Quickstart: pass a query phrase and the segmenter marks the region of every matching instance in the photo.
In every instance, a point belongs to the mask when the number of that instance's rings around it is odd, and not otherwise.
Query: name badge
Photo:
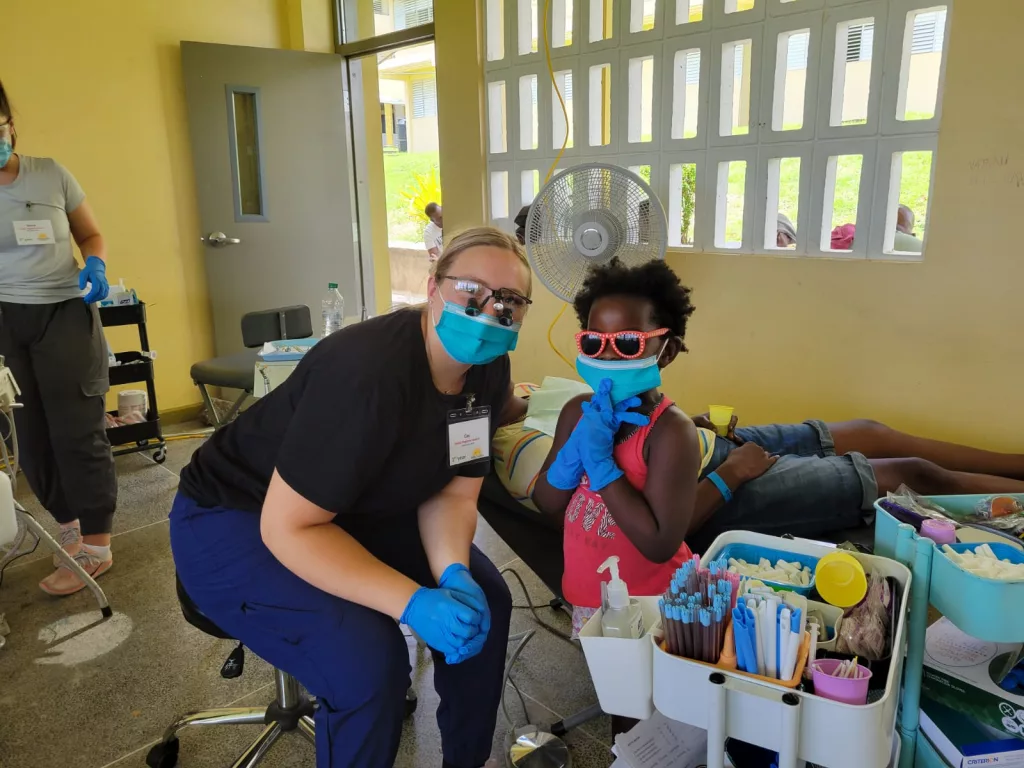
[[[490,407],[468,407],[462,410],[449,411],[447,417],[449,466],[454,467],[474,463],[488,462],[490,458]]]
[[[51,220],[26,220],[24,221],[14,221],[13,224],[17,245],[22,246],[47,245],[55,244],[55,236]]]

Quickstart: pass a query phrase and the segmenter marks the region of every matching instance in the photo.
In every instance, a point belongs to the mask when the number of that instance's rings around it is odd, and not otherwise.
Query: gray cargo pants
[[[109,388],[107,352],[97,309],[78,298],[54,304],[31,305],[0,302],[0,349],[21,390],[23,407],[14,410],[22,468],[31,488],[44,508],[61,524],[79,519],[83,535],[110,533],[116,504],[117,484],[111,448],[105,429],[105,395]]]

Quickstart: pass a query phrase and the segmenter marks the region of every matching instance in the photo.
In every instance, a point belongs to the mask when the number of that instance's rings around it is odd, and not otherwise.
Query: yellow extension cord
[[[567,147],[569,138],[569,117],[563,95],[556,82],[551,55],[548,24],[551,0],[545,0],[542,29],[544,49],[547,67],[552,85],[560,103],[566,128],[562,146],[547,173],[544,181],[546,185],[550,180]],[[566,365],[575,370],[573,363],[558,349],[554,342],[553,335],[555,327],[568,306],[564,301],[548,328],[547,339],[550,347]]]

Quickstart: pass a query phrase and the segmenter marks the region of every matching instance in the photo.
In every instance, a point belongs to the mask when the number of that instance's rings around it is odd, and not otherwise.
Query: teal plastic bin
[[[815,585],[815,570],[818,561],[817,557],[750,544],[740,543],[731,543],[716,552],[710,553],[701,561],[707,563],[723,557],[727,559],[732,558],[743,560],[749,563],[757,563],[762,557],[768,559],[773,565],[780,559],[790,562],[798,562],[802,566],[808,567],[810,571],[809,586],[800,586],[766,579],[762,581],[777,591],[790,591],[805,596],[811,593]]]
[[[937,548],[932,559],[930,586],[930,603],[963,631],[976,638],[991,642],[1020,642],[1024,637],[1024,581],[1010,582],[987,579],[964,570]],[[876,503],[875,554],[890,558],[894,557],[898,530],[901,523]],[[956,517],[971,513],[982,495],[928,497]],[[1014,562],[1024,562],[1024,553],[1013,544],[988,542],[997,557],[1009,559]],[[972,550],[981,544],[954,544],[956,551]]]

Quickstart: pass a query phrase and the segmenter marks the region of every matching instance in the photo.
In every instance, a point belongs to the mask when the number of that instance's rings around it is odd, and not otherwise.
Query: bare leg
[[[919,457],[946,469],[961,472],[1024,479],[1024,455],[998,453],[914,436],[899,432],[878,422],[869,420],[855,420],[828,425],[834,439],[837,454],[842,455],[852,452],[859,452],[871,459]]]
[[[948,470],[930,461],[918,458],[869,459],[875,473],[879,494],[882,496],[904,484],[923,495],[1014,493],[1024,493],[1024,481],[989,475]]]

